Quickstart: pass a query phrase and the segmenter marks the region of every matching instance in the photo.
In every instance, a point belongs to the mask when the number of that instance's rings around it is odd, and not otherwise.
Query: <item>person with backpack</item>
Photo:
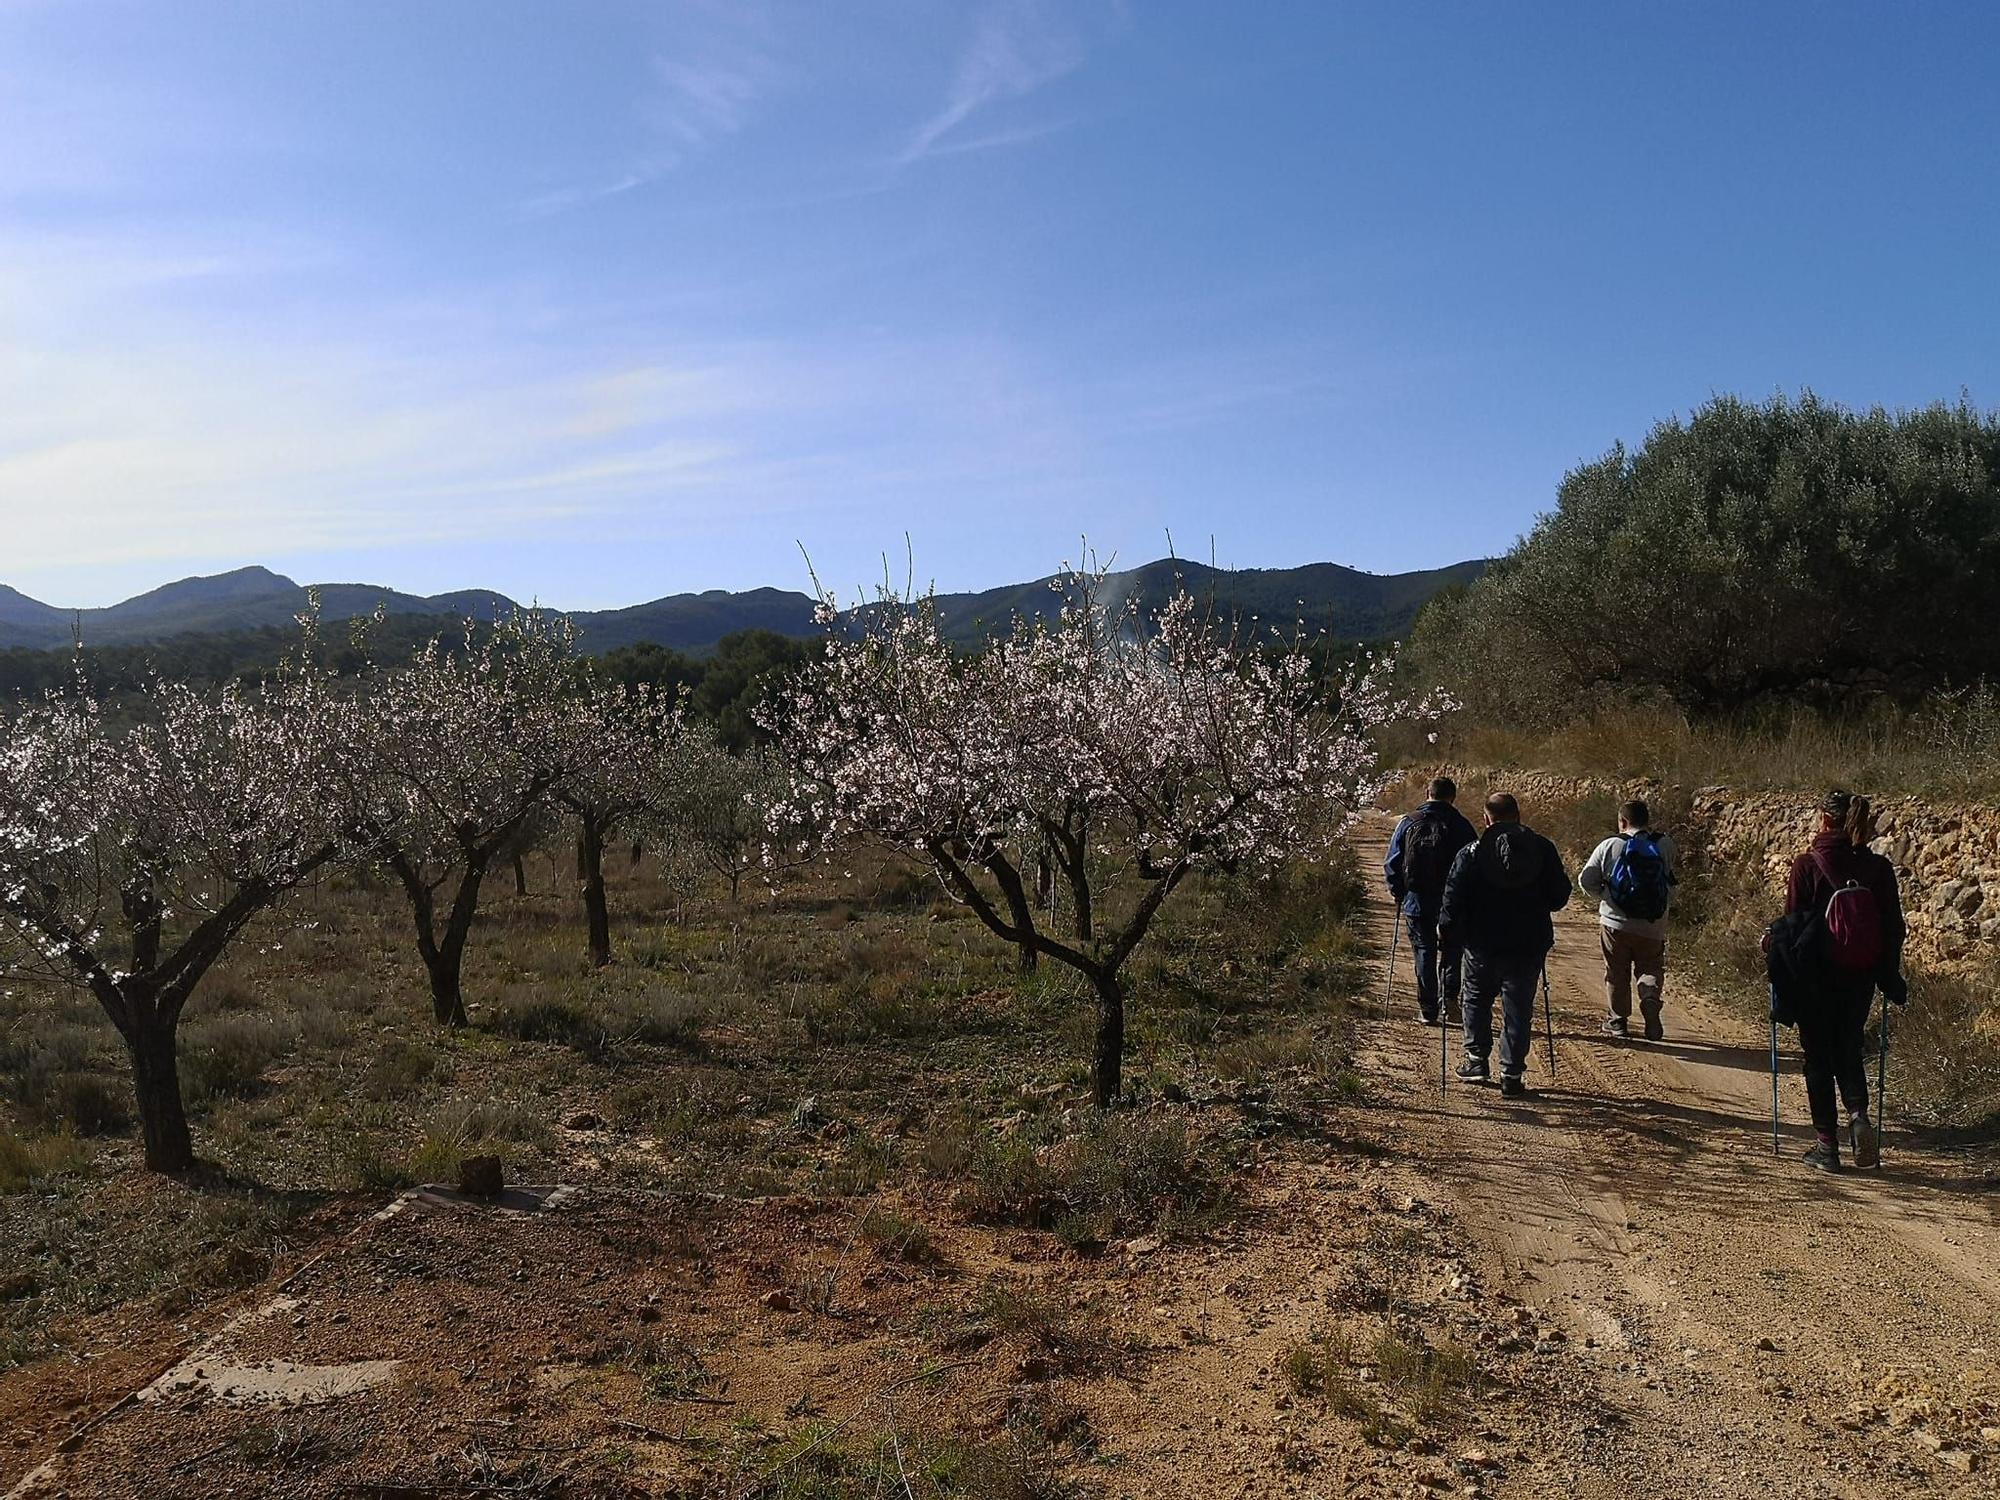
[[[1418,1008],[1424,1025],[1449,1024],[1457,1019],[1461,976],[1461,953],[1456,944],[1441,944],[1438,933],[1438,914],[1450,865],[1460,849],[1477,841],[1477,832],[1455,806],[1457,787],[1452,778],[1439,776],[1430,782],[1426,803],[1397,823],[1384,867],[1387,886],[1403,920],[1415,966]]]
[[[1809,1166],[1832,1173],[1841,1170],[1838,1100],[1848,1109],[1847,1135],[1853,1164],[1867,1169],[1879,1160],[1879,1128],[1870,1119],[1863,1037],[1875,992],[1879,987],[1891,1003],[1906,1004],[1909,990],[1900,968],[1906,928],[1894,866],[1868,847],[1874,833],[1870,800],[1838,788],[1821,799],[1819,829],[1808,850],[1793,861],[1788,878],[1786,914],[1766,937],[1767,953],[1776,937],[1782,940],[1784,963],[1772,971],[1787,980],[1782,997],[1774,976],[1774,1019],[1780,1000],[1797,1026],[1816,1141],[1803,1157]]]
[[[1461,1081],[1485,1083],[1493,1044],[1492,1011],[1496,995],[1504,1011],[1500,1055],[1502,1096],[1518,1097],[1526,1093],[1524,1075],[1531,1043],[1536,986],[1554,941],[1552,914],[1566,905],[1572,893],[1566,867],[1553,842],[1522,825],[1516,797],[1500,792],[1487,799],[1484,830],[1476,842],[1458,852],[1447,877],[1438,923],[1440,942],[1459,942],[1464,948],[1462,996],[1465,1059],[1456,1072]]]
[[[1650,811],[1645,801],[1634,799],[1620,805],[1617,834],[1602,841],[1579,872],[1578,883],[1585,894],[1598,899],[1608,1014],[1603,1030],[1619,1039],[1628,1036],[1635,977],[1645,1040],[1663,1040],[1662,1010],[1668,910],[1675,881],[1676,848],[1671,838],[1650,828]]]

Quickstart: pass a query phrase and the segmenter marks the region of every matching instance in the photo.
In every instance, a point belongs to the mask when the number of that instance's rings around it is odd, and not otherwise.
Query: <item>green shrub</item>
[[[189,1104],[198,1106],[219,1097],[248,1097],[260,1089],[266,1069],[293,1046],[297,1031],[269,1016],[233,1012],[182,1025],[179,1035],[179,1057],[184,1096]]]
[[[406,1099],[437,1073],[438,1058],[434,1049],[394,1036],[385,1039],[373,1058],[362,1078],[361,1091],[366,1098],[384,1103]]]
[[[19,1135],[0,1125],[0,1193],[18,1192],[46,1178],[77,1169],[87,1160],[86,1150],[74,1137],[66,1134]],[[0,1358],[0,1368],[6,1361]]]
[[[552,1042],[568,1044],[593,1034],[602,1035],[602,1026],[569,1001],[544,995],[537,991],[525,997],[501,1000],[488,1011],[484,1023],[488,1030],[526,1042]]]
[[[1063,1138],[1044,1129],[986,1143],[971,1162],[971,1179],[961,1190],[964,1205],[975,1217],[1055,1229],[1070,1244],[1104,1239],[1121,1230],[1148,1227],[1165,1231],[1201,1227],[1220,1218],[1227,1206],[1222,1172],[1194,1141],[1183,1122],[1170,1116],[1094,1115],[1081,1131]]]
[[[131,1080],[92,1072],[69,1072],[55,1076],[36,1100],[34,1112],[46,1125],[84,1137],[120,1134],[131,1128],[135,1117],[135,1099]]]

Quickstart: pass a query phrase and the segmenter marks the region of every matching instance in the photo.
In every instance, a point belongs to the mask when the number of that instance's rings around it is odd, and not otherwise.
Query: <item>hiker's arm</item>
[[[1789,912],[1801,909],[1810,903],[1812,869],[1810,856],[1801,856],[1795,859],[1789,871],[1785,911]]]
[[[1902,971],[1902,955],[1907,935],[1907,925],[1900,898],[1899,884],[1893,870],[1885,863],[1878,903],[1881,909],[1884,944],[1884,954],[1878,981],[1886,997],[1894,1003],[1902,1004],[1908,1001],[1908,983]]]
[[[1406,893],[1406,884],[1403,870],[1405,837],[1409,826],[1409,820],[1406,816],[1398,824],[1390,842],[1388,854],[1383,867],[1388,890],[1394,899],[1400,903]]]
[[[1609,840],[1599,844],[1578,873],[1578,885],[1585,894],[1593,898],[1601,898],[1607,874],[1604,864],[1604,857],[1609,847]]]
[[[1547,841],[1547,860],[1544,877],[1544,895],[1551,912],[1560,911],[1570,902],[1572,891],[1567,869],[1560,852],[1551,841]]]
[[[1447,875],[1438,917],[1438,929],[1441,941],[1451,941],[1451,934],[1462,929],[1461,925],[1467,917],[1471,883],[1467,873],[1470,867],[1472,845],[1454,857]]]

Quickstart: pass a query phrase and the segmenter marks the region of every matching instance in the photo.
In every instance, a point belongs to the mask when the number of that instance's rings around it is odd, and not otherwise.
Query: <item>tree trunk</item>
[[[517,896],[525,896],[529,893],[523,858],[518,852],[512,858],[512,866],[515,879]]]
[[[195,1165],[191,1135],[182,1099],[176,1056],[176,1023],[155,1018],[134,1018],[127,1040],[144,1146],[145,1165],[152,1171],[175,1175],[186,1175]]]
[[[462,994],[462,948],[448,955],[442,947],[433,946],[424,956],[433,996],[434,1016],[438,1024],[461,1029],[469,1024]]]
[[[1098,1019],[1091,1073],[1092,1101],[1098,1108],[1107,1108],[1116,1100],[1122,1090],[1122,1054],[1124,1030],[1124,996],[1120,980],[1114,974],[1092,976],[1098,1007]]]
[[[732,868],[729,872],[728,876],[730,888],[730,901],[732,906],[738,904],[739,898],[740,879],[742,870]]]
[[[592,964],[597,967],[607,966],[611,960],[609,920],[603,872],[603,831],[591,817],[585,816],[580,819],[578,849],[579,879],[587,920],[589,953]]]

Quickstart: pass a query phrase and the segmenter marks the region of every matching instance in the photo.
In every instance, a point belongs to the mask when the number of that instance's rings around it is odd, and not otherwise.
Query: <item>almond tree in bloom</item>
[[[436,640],[407,667],[375,678],[367,695],[368,730],[363,743],[360,801],[371,854],[396,875],[411,905],[419,953],[427,970],[436,1018],[442,1025],[466,1025],[461,966],[485,876],[526,821],[595,769],[619,741],[609,730],[612,716],[594,711],[567,621],[523,610],[481,635],[468,626],[462,649],[450,652]]]
[[[93,699],[53,698],[16,716],[0,744],[0,931],[0,967],[88,989],[124,1039],[131,1062],[147,1167],[182,1174],[195,1164],[179,1081],[176,1044],[178,1022],[197,985],[245,925],[345,851],[349,827],[342,758],[352,741],[352,707],[330,693],[302,655],[260,692],[234,685],[211,692],[157,680],[146,688],[130,727],[116,728]]]
[[[1125,965],[1169,896],[1194,871],[1222,868],[1256,871],[1324,853],[1381,787],[1373,734],[1391,721],[1423,711],[1391,700],[1385,665],[1364,658],[1331,692],[1317,689],[1304,634],[1255,643],[1245,627],[1220,628],[1184,589],[1151,617],[1109,605],[1102,574],[1068,571],[1054,584],[1065,600],[1054,622],[1022,622],[980,655],[959,655],[944,638],[934,601],[884,595],[879,606],[841,616],[829,597],[820,614],[829,631],[825,657],[769,703],[764,716],[793,772],[790,796],[773,809],[778,819],[876,839],[930,864],[957,897],[1028,962],[1039,955],[1069,965],[1092,985],[1099,1014],[1091,1071],[1094,1102],[1108,1106],[1121,1091]],[[1031,888],[1032,863],[1046,857],[1066,895],[1067,919],[1057,931]]]
[[[681,704],[649,688],[587,682],[565,706],[557,733],[565,743],[560,748],[570,770],[550,788],[553,800],[575,817],[578,831],[577,878],[585,907],[590,961],[599,968],[611,962],[609,915],[603,871],[604,847],[619,829],[656,816],[683,801],[695,763],[697,736],[687,726]]]

